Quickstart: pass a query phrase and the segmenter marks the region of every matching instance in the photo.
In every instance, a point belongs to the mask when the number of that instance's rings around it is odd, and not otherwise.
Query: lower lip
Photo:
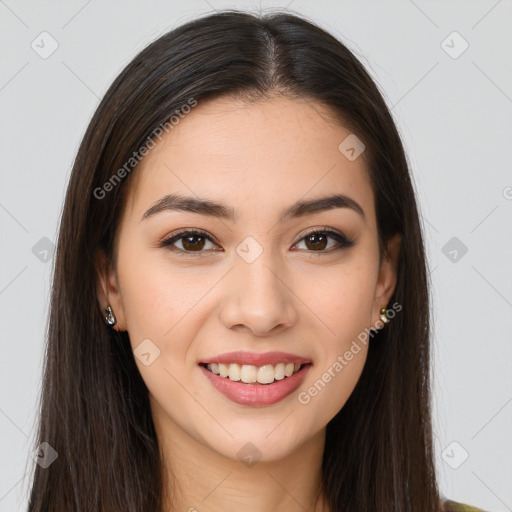
[[[258,407],[271,405],[279,402],[291,394],[301,385],[311,366],[311,362],[302,367],[299,371],[291,376],[269,384],[261,384],[257,383],[247,384],[240,381],[233,381],[226,377],[221,377],[208,370],[204,366],[199,365],[202,371],[216,389],[226,397],[237,404]]]

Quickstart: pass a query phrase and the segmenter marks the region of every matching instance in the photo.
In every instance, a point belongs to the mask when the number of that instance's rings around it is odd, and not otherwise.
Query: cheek
[[[119,276],[122,284],[123,302],[128,332],[136,363],[143,379],[151,393],[164,403],[170,396],[174,396],[174,404],[179,410],[187,408],[187,396],[181,397],[182,390],[178,382],[186,382],[190,370],[187,365],[189,350],[200,326],[197,316],[202,304],[200,300],[205,292],[205,284],[194,273],[192,269],[173,269],[164,261],[144,261],[144,254],[133,252],[119,267]],[[136,355],[147,352],[151,354],[151,362],[148,366]]]
[[[135,334],[150,337],[151,335],[161,340],[171,337],[175,326],[182,323],[182,319],[186,321],[186,315],[195,308],[204,292],[204,282],[192,268],[174,268],[163,259],[156,260],[149,257],[147,253],[141,252],[132,252],[119,266],[119,274],[122,285],[123,304],[126,316],[127,326],[131,336]]]
[[[357,336],[361,331],[352,319],[346,322],[352,324],[338,327],[341,333],[337,335],[332,343],[323,344],[324,351],[319,361],[313,368],[309,379],[303,391],[298,394],[297,400],[306,415],[314,419],[314,425],[325,425],[342,409],[352,393],[359,380],[366,361],[368,350],[368,338],[362,341]]]
[[[368,266],[346,267],[338,273],[332,273],[329,279],[325,281],[319,286],[311,288],[314,292],[309,291],[305,303],[317,314],[320,321],[324,323],[327,328],[325,333],[329,333],[338,349],[342,350],[345,343],[355,337],[371,324],[372,305],[374,300],[376,275],[372,267]]]
[[[321,425],[331,420],[344,405],[355,388],[365,365],[368,349],[368,330],[371,325],[371,313],[375,290],[374,281],[374,272],[370,266],[366,267],[360,266],[349,268],[314,295],[309,295],[309,304],[312,310],[318,313],[320,329],[322,325],[329,327],[321,329],[323,333],[317,341],[319,360],[304,392],[298,396],[298,402],[309,411],[313,411]]]

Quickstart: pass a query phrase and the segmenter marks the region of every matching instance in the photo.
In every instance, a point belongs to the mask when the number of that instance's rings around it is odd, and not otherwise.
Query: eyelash
[[[355,242],[347,238],[346,236],[331,229],[326,226],[325,228],[313,230],[305,234],[295,245],[297,245],[310,235],[324,234],[338,242],[339,247],[332,249],[318,251],[306,250],[306,252],[321,254],[329,254],[333,252],[353,246]],[[205,232],[197,229],[188,229],[179,232],[166,239],[161,242],[161,247],[165,247],[174,252],[179,253],[182,255],[190,255],[199,254],[207,251],[187,251],[172,246],[173,243],[183,238],[186,238],[186,235],[198,235],[208,240],[217,245],[215,241]]]

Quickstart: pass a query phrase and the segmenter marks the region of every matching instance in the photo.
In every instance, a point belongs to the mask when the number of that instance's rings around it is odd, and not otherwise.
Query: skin
[[[369,348],[365,344],[353,358],[307,405],[298,402],[297,394],[308,389],[349,348],[360,332],[376,325],[395,288],[400,236],[393,237],[380,267],[373,193],[363,158],[348,160],[337,147],[350,133],[323,107],[310,101],[275,97],[250,104],[223,98],[200,102],[143,160],[133,172],[115,243],[115,259],[110,267],[98,252],[98,297],[102,309],[110,304],[117,319],[117,329],[128,331],[133,350],[147,337],[160,349],[160,355],[147,367],[136,357],[137,366],[149,390],[152,414],[164,459],[168,481],[165,490],[176,498],[167,501],[163,511],[300,511],[327,510],[319,486],[326,425],[346,403],[361,374]],[[279,403],[265,407],[242,406],[229,401],[210,384],[198,366],[199,360],[234,350],[291,352],[311,359],[313,365],[300,388]],[[234,208],[240,214],[235,222],[187,212],[165,211],[141,220],[143,213],[170,192],[212,199]],[[337,208],[278,223],[280,211],[298,200],[318,198],[337,192],[353,198],[364,210],[365,218],[350,208]],[[185,252],[185,239],[174,241],[175,253],[158,243],[183,228],[202,229],[213,238],[197,251]],[[326,226],[340,232],[356,243],[344,249],[332,238],[318,250],[303,237],[314,228],[321,230]],[[263,247],[263,253],[250,264],[238,255],[235,248],[249,235]],[[250,441],[261,453],[259,462],[248,468],[236,454]]]

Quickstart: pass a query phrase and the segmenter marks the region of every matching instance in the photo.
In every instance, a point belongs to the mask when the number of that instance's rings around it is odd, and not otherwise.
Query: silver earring
[[[106,315],[105,318],[104,316],[105,322],[108,326],[113,327],[116,323],[116,319],[114,315],[113,311],[110,305],[109,304],[105,310]]]

